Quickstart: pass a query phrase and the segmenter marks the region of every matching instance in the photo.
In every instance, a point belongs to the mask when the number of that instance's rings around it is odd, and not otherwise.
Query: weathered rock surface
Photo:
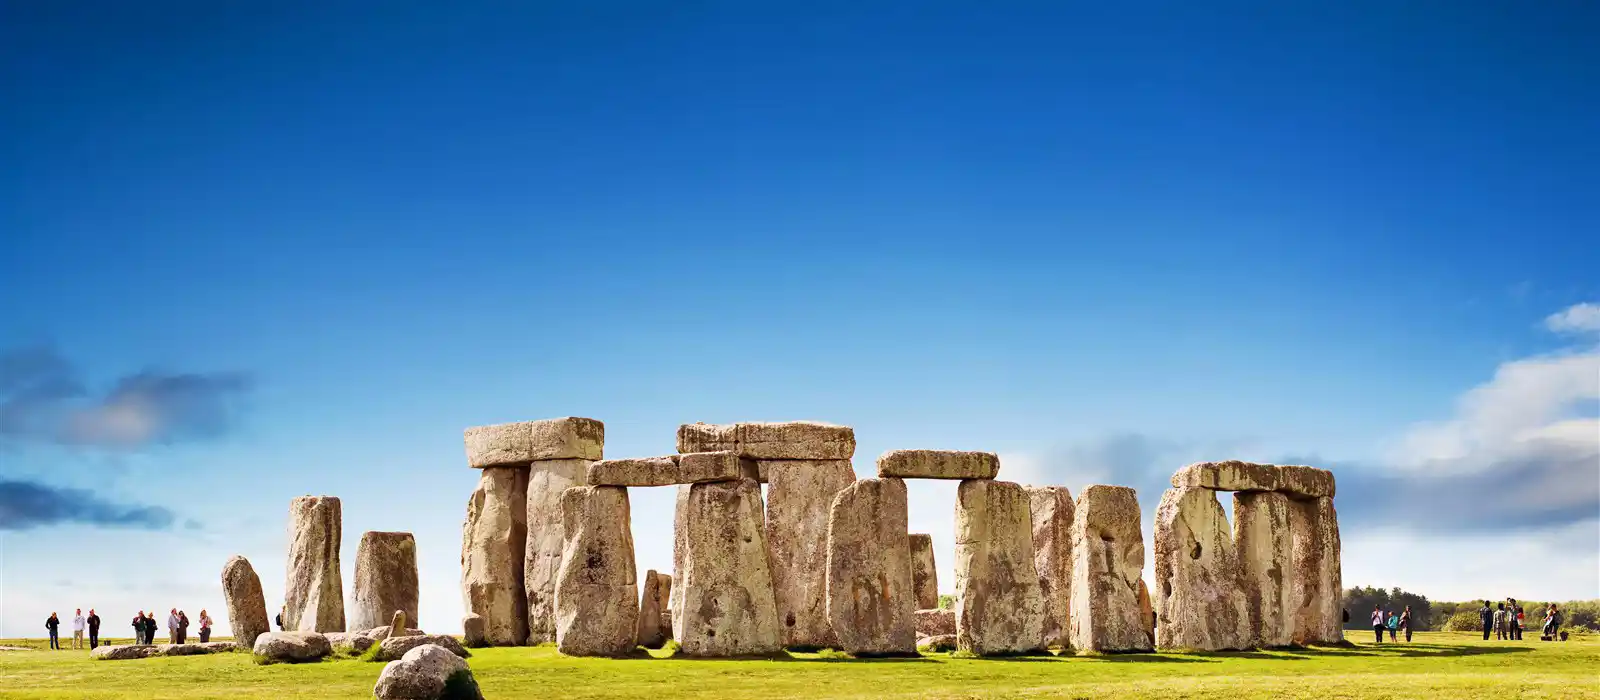
[[[673,593],[681,592],[673,631],[682,655],[712,657],[771,654],[781,649],[782,641],[764,533],[764,519],[760,486],[755,480],[744,479],[739,481],[698,483],[691,486],[679,514],[681,522],[681,568],[674,574]]]
[[[382,626],[368,629],[363,631],[359,631],[359,633],[372,638],[377,641],[381,641],[392,636],[409,636],[427,634],[423,630],[416,628],[405,627],[397,633],[393,624],[389,626]]]
[[[376,654],[375,661],[392,661],[401,659],[408,652],[416,648],[427,645],[437,645],[462,658],[468,657],[469,653],[460,642],[451,636],[441,635],[421,634],[387,638],[379,642],[380,651]]]
[[[339,633],[324,633],[333,652],[337,654],[357,655],[365,652],[380,641],[366,632],[349,632]]]
[[[1292,584],[1293,554],[1290,526],[1290,500],[1285,494],[1272,492],[1236,493],[1233,498],[1233,534],[1235,550],[1240,557],[1241,587],[1245,594],[1252,646],[1282,647],[1294,644],[1295,602]]]
[[[1294,636],[1296,644],[1338,644],[1343,642],[1341,607],[1342,597],[1341,544],[1336,512],[1331,498],[1318,498],[1310,501],[1291,501],[1290,522],[1292,545],[1292,595],[1296,607]]]
[[[918,610],[937,608],[939,603],[937,573],[931,535],[919,533],[909,534],[909,542],[912,570],[912,584]]]
[[[680,425],[677,438],[678,452],[683,453],[733,451],[752,459],[850,460],[856,447],[853,428],[808,421],[772,423],[741,423],[729,425],[713,425],[701,423]]]
[[[475,427],[465,429],[464,438],[469,465],[475,468],[502,466],[525,466],[536,461],[573,459],[598,460],[603,458],[604,426],[600,421],[586,418],[566,417],[551,419]]]
[[[407,651],[403,657],[386,665],[374,687],[374,696],[380,700],[482,700],[482,695],[466,662],[446,648],[435,645],[423,645]]]
[[[266,609],[264,595],[259,578],[248,560],[236,554],[227,561],[222,571],[222,586],[234,643],[241,649],[252,648],[256,637],[270,630],[270,623]]]
[[[523,580],[529,630],[528,641],[533,644],[554,642],[556,629],[554,606],[554,595],[565,542],[561,498],[566,489],[586,484],[586,471],[591,462],[586,459],[540,461],[532,465],[528,476],[526,504],[527,533],[524,551]]]
[[[765,532],[784,647],[817,648],[836,646],[837,641],[828,618],[826,578],[828,549],[827,538],[829,511],[836,495],[856,480],[849,460],[788,460],[769,462]]]
[[[643,578],[636,629],[636,641],[638,646],[653,649],[661,648],[671,636],[671,621],[667,615],[672,581],[671,577],[649,569]]]
[[[1032,537],[1034,549],[1034,565],[1038,574],[1045,607],[1044,639],[1046,646],[1070,647],[1070,622],[1072,555],[1072,529],[1074,502],[1068,488],[1059,486],[1028,487],[1032,520]]]
[[[766,483],[766,476],[758,465],[762,463],[733,451],[716,451],[683,454],[679,456],[679,484],[688,484],[713,481],[726,481],[744,478],[759,479],[762,483]]]
[[[159,648],[161,656],[180,656],[203,655],[235,651],[237,647],[233,642],[206,642],[202,643],[193,643],[171,644]]]
[[[1279,486],[1279,469],[1275,465],[1246,462],[1235,460],[1216,462],[1200,462],[1185,466],[1172,475],[1171,484],[1173,488],[1203,488],[1228,491],[1275,491]]]
[[[91,650],[89,657],[95,660],[131,660],[148,658],[161,655],[160,648],[154,645],[103,645]]]
[[[1035,565],[1029,493],[1019,485],[1011,482],[980,479],[962,481],[957,490],[955,560],[957,637],[959,649],[981,655],[1016,654],[1045,648],[1045,603]]]
[[[381,625],[390,620],[395,612],[401,611],[414,623],[417,613],[419,592],[416,547],[413,535],[408,532],[378,532],[370,531],[363,534],[358,546],[353,596],[349,624],[351,629],[367,629]]]
[[[252,650],[258,663],[268,663],[285,662],[293,663],[315,661],[330,655],[332,651],[330,643],[324,635],[314,632],[269,632],[258,636]]]
[[[679,485],[675,493],[674,527],[673,576],[679,577],[684,567],[684,541],[686,534],[686,520],[688,499],[691,485]],[[675,634],[681,627],[681,613],[682,583],[681,578],[675,578],[675,582],[669,593],[669,608],[670,624]]]
[[[391,618],[391,622],[388,628],[388,632],[384,638],[391,637],[405,636],[409,633],[407,625],[407,613],[403,610],[397,608]]]
[[[917,640],[916,645],[919,650],[931,652],[948,652],[958,650],[957,637],[953,633],[921,637]]]
[[[463,616],[463,641],[465,646],[473,648],[488,646],[485,636],[485,626],[483,617],[475,613],[469,613]]]
[[[1238,557],[1235,553],[1229,521],[1213,490],[1195,487],[1166,490],[1157,509],[1154,533],[1157,626],[1156,647],[1175,650],[1233,650],[1249,648],[1249,616]]]
[[[1000,466],[998,456],[993,453],[985,452],[930,450],[892,450],[881,455],[877,460],[878,476],[885,477],[939,479],[993,479],[997,474]]]
[[[944,635],[955,635],[957,630],[956,613],[954,609],[920,609],[915,611],[915,625],[917,636],[922,637]]]
[[[342,534],[341,504],[338,498],[327,496],[306,496],[293,499],[290,510],[287,573],[285,592],[284,624],[291,630],[314,632],[338,632],[345,630],[345,615],[340,563],[340,546]]]
[[[1303,465],[1286,465],[1279,467],[1279,479],[1278,490],[1298,499],[1333,498],[1336,491],[1335,479],[1331,471]]]
[[[526,535],[526,496],[529,471],[527,467],[501,467],[482,468],[479,484],[469,499],[463,530],[462,565],[462,588],[466,610],[483,616],[485,642],[492,645],[522,645],[528,638],[523,560]]]
[[[615,486],[585,486],[569,489],[563,496],[565,544],[555,597],[558,651],[571,656],[623,656],[636,647],[636,630],[639,614],[629,501],[626,488]]]
[[[827,572],[827,614],[843,651],[859,655],[903,655],[916,653],[915,598],[912,589],[906,489],[904,482],[896,478],[858,480],[840,492],[832,503],[829,518]]]
[[[1150,590],[1142,577],[1139,582],[1138,599],[1140,619],[1150,644],[1153,648],[1156,643],[1156,631],[1157,621]]]
[[[586,481],[591,485],[650,487],[664,486],[683,483],[680,479],[679,458],[676,454],[665,456],[603,460],[594,462],[588,466]]]
[[[1074,506],[1071,635],[1072,647],[1078,651],[1111,652],[1146,651],[1151,650],[1151,642],[1145,630],[1148,621],[1140,619],[1138,593],[1145,556],[1137,497],[1133,488],[1092,484],[1081,491]]]

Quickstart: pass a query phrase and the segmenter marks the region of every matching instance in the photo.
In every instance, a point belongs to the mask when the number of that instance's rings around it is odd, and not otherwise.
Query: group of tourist
[[[1409,606],[1405,606],[1403,610],[1397,615],[1390,611],[1383,611],[1380,605],[1375,605],[1371,615],[1371,620],[1375,634],[1375,643],[1382,644],[1383,636],[1387,630],[1391,642],[1396,642],[1400,630],[1404,631],[1406,641],[1411,642],[1413,632],[1411,611]]]
[[[87,618],[81,609],[77,609],[72,624],[74,649],[82,649],[86,630],[88,637],[88,648],[92,650],[99,646],[101,619],[91,607]],[[154,612],[147,613],[141,610],[131,621],[134,633],[135,644],[153,644],[159,625]],[[191,623],[185,612],[174,608],[170,612],[166,622],[169,635],[169,643],[176,644],[185,643]],[[51,649],[60,651],[59,630],[61,622],[57,614],[53,612],[45,623],[49,636]],[[202,609],[199,615],[199,642],[209,642],[213,621],[206,610]]]
[[[1491,609],[1489,601],[1485,600],[1483,606],[1479,611],[1483,632],[1483,640],[1489,640],[1492,634],[1499,640],[1521,640],[1526,616],[1523,607],[1519,605],[1515,599],[1508,598],[1505,602],[1498,603]],[[1563,616],[1557,605],[1552,603],[1546,608],[1541,630],[1541,640],[1550,641],[1558,638],[1563,620]]]

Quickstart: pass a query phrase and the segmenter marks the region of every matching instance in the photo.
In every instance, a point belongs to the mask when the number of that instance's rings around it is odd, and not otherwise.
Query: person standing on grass
[[[1412,641],[1411,612],[1409,606],[1405,606],[1400,617],[1399,624],[1405,631],[1405,637],[1408,643]]]
[[[1549,637],[1549,641],[1554,641],[1559,631],[1562,621],[1561,613],[1556,604],[1551,603],[1548,608],[1543,627],[1543,634]]]
[[[1507,617],[1505,609],[1505,603],[1497,603],[1497,608],[1494,613],[1495,639],[1502,640],[1506,639],[1507,623]]]
[[[1485,600],[1482,607],[1479,612],[1483,631],[1483,639],[1487,641],[1490,637],[1492,631],[1494,618],[1492,609],[1489,605],[1489,601]]]
[[[212,620],[205,609],[201,609],[199,616],[199,628],[200,642],[205,643],[209,642],[212,624]]]
[[[83,646],[85,626],[86,622],[81,609],[76,609],[73,624],[73,650],[80,650]]]
[[[1510,637],[1513,641],[1522,639],[1521,630],[1521,619],[1520,610],[1514,598],[1507,598],[1507,607]]]
[[[1387,616],[1387,628],[1391,642],[1397,642],[1397,634],[1399,622],[1399,617],[1391,613]]]
[[[47,620],[45,624],[49,634],[50,649],[54,650],[60,650],[58,635],[58,630],[60,623],[59,619],[56,613],[52,612],[51,616]]]
[[[1516,631],[1517,629],[1516,637],[1517,641],[1523,639],[1523,631],[1526,618],[1524,608],[1520,606],[1515,607]]]
[[[141,610],[132,620],[132,625],[134,632],[134,644],[142,644],[144,639],[144,611]]]
[[[1375,644],[1381,644],[1385,627],[1385,622],[1383,613],[1380,606],[1375,605],[1371,614],[1371,621],[1375,634]]]
[[[153,610],[145,616],[144,622],[145,644],[155,645],[154,638],[159,625]]]
[[[177,643],[177,639],[179,623],[176,607],[170,610],[166,623],[169,633],[169,643]]]
[[[101,620],[93,608],[91,609],[87,620],[90,649],[92,650],[98,647],[98,637]]]

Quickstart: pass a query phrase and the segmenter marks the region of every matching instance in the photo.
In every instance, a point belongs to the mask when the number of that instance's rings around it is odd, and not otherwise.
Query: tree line
[[[1484,600],[1457,602],[1430,601],[1426,596],[1408,592],[1396,587],[1387,590],[1373,587],[1351,587],[1344,592],[1343,606],[1350,616],[1343,628],[1351,630],[1371,629],[1368,615],[1375,605],[1397,616],[1408,605],[1411,609],[1414,630],[1481,631],[1479,612]],[[1563,627],[1600,631],[1600,599],[1579,601],[1556,602],[1564,617]],[[1525,611],[1525,629],[1536,629],[1543,621],[1544,611],[1552,601],[1521,600],[1517,602]],[[1501,598],[1488,600],[1491,608],[1505,600]]]

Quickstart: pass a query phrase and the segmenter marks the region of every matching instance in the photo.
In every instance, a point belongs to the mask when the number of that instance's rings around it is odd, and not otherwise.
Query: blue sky
[[[280,597],[288,500],[319,492],[344,498],[346,570],[362,530],[413,530],[420,544],[425,628],[458,629],[459,527],[476,474],[464,465],[462,427],[571,414],[605,420],[611,457],[670,453],[679,422],[820,419],[856,427],[860,475],[884,449],[919,447],[997,450],[1005,477],[1037,483],[1138,485],[1148,525],[1165,476],[1194,458],[1302,459],[1339,473],[1346,584],[1397,585],[1439,598],[1600,596],[1600,344],[1600,176],[1600,12],[1579,3],[1228,3],[816,4],[434,3],[58,3],[7,3],[0,24],[0,467],[12,498],[0,536],[0,635],[32,634],[48,611],[93,606],[118,621],[141,608],[222,608],[217,575],[231,553],[252,558],[273,601]],[[668,568],[670,493],[634,492],[640,568]],[[911,527],[934,534],[948,589],[954,484],[914,485]],[[1489,553],[1530,563],[1519,571],[1475,562]]]

